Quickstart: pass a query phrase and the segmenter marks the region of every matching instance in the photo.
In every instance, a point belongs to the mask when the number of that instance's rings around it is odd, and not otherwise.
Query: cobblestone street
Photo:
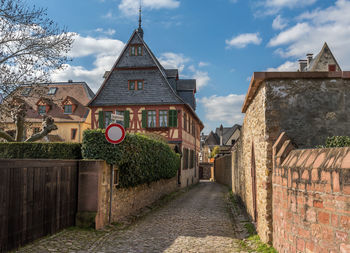
[[[180,195],[165,205],[158,209],[141,218],[131,225],[124,229],[118,229],[118,227],[110,228],[105,231],[93,231],[77,229],[68,229],[50,237],[44,238],[18,250],[17,252],[131,252],[139,253],[148,252],[241,252],[239,240],[246,236],[242,223],[245,219],[244,215],[236,212],[230,215],[232,209],[228,203],[227,198],[227,188],[216,183],[202,182],[197,186],[186,192]]]

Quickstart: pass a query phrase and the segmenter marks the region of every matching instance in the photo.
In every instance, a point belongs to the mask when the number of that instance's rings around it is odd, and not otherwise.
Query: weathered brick
[[[339,223],[339,216],[335,214],[332,214],[331,217],[331,224],[333,227],[337,227]]]
[[[297,241],[297,250],[302,251],[306,250],[305,249],[305,241],[302,239],[298,238]]]
[[[314,200],[313,202],[313,206],[319,208],[323,208],[323,201],[321,200]]]
[[[326,212],[319,211],[318,214],[318,220],[320,223],[328,225],[329,223],[330,218],[330,214],[328,213],[324,213]]]
[[[340,253],[349,253],[350,251],[350,244],[346,244],[344,243],[340,245]]]
[[[315,246],[313,242],[306,242],[306,252],[309,253],[314,252]]]
[[[341,216],[340,219],[340,225],[345,229],[350,230],[350,217],[348,216]]]
[[[309,230],[307,230],[304,228],[298,228],[298,235],[303,238],[305,239],[309,239],[311,234]]]
[[[333,192],[340,192],[339,176],[339,173],[334,171],[332,174],[333,180]]]
[[[335,237],[337,241],[339,241],[346,242],[348,239],[348,233],[346,232],[340,231],[336,231],[335,233]]]

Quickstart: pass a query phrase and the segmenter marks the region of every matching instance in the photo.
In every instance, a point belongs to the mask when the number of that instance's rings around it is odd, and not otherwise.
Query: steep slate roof
[[[42,117],[37,111],[37,103],[40,99],[47,100],[51,107],[48,114],[54,118],[55,122],[84,122],[89,112],[89,108],[86,107],[86,104],[90,101],[94,94],[87,84],[84,82],[59,82],[55,83],[49,83],[38,86],[33,87],[29,94],[23,97],[22,92],[24,88],[31,88],[28,86],[20,87],[5,99],[11,99],[12,96],[19,96],[25,103],[27,107],[27,111],[26,120],[30,122],[42,122]],[[62,103],[67,97],[71,98],[76,106],[75,111],[71,114],[64,114],[63,109]],[[49,89],[50,88],[57,88],[56,94],[52,95],[46,95]],[[42,97],[35,92],[40,90],[46,96]],[[13,122],[13,119],[5,119],[5,122]]]
[[[224,127],[223,130],[223,145],[226,145],[231,136],[233,135],[236,130],[241,128],[241,126],[236,124],[232,127]],[[219,138],[220,139],[220,128],[216,128],[216,130],[215,132]],[[219,143],[218,145],[220,144],[220,140]]]
[[[164,69],[147,45],[140,34],[135,30],[125,47],[98,91],[95,97],[90,101],[89,106],[107,106],[130,105],[149,105],[172,104],[182,104],[189,105],[189,108],[197,118],[200,121],[195,112],[195,99],[192,91],[193,98],[183,92],[179,93],[177,88],[180,81],[180,86],[182,80],[178,80],[178,69]],[[128,80],[144,80],[144,89],[132,91],[128,89]],[[132,44],[141,44],[144,48],[142,56],[129,56],[129,51]],[[195,85],[195,80],[192,80],[192,86]]]
[[[209,135],[207,137],[204,142],[204,144],[209,146],[212,145],[218,145],[220,144],[220,140],[217,134],[212,131],[211,131]]]

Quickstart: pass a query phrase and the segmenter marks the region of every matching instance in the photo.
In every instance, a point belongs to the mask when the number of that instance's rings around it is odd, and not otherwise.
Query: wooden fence
[[[0,160],[0,252],[4,252],[18,247],[46,235],[52,234],[64,228],[75,225],[75,218],[77,207],[78,171],[78,161],[46,160]]]

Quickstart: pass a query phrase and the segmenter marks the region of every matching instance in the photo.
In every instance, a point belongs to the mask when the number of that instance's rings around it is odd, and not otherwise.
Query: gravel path
[[[107,252],[136,253],[149,252],[153,253],[160,252],[241,252],[239,245],[239,239],[245,236],[243,230],[232,220],[237,218],[244,219],[243,215],[237,213],[230,217],[229,207],[225,198],[228,189],[216,183],[206,182],[201,182],[200,184],[189,191],[181,195],[162,207],[150,213],[136,222],[132,225],[122,230],[114,228],[104,231],[92,231],[76,229],[71,229],[65,230],[55,235],[40,240],[17,251],[18,252]]]

